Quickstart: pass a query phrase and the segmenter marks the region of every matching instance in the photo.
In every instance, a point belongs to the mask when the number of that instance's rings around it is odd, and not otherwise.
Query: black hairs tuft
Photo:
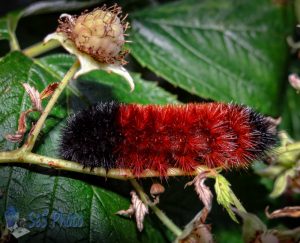
[[[116,125],[116,118],[119,108],[119,104],[115,102],[107,102],[105,103],[98,103],[69,117],[66,125],[62,133],[60,149],[60,154],[62,158],[80,163],[85,167],[103,167],[107,169],[115,167],[117,153],[114,150],[117,143],[119,143],[121,136]]]
[[[259,157],[264,155],[266,151],[270,150],[271,148],[275,146],[278,140],[278,136],[276,128],[276,125],[272,123],[271,119],[260,114],[249,108],[249,120],[253,130],[251,133],[253,137],[255,144],[253,151],[255,153],[256,157]]]

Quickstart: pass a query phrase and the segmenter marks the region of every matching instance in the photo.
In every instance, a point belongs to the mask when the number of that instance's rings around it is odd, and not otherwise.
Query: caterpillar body
[[[254,160],[263,158],[265,153],[276,144],[276,129],[269,119],[248,107],[233,104],[217,103],[194,103],[183,105],[152,105],[122,104],[115,102],[107,102],[105,103],[98,103],[69,117],[66,125],[63,130],[61,139],[60,154],[64,159],[79,162],[85,167],[124,168],[131,169],[136,176],[148,169],[158,171],[160,175],[164,176],[169,168],[176,167],[188,172],[200,165],[211,167],[233,168],[246,167]]]

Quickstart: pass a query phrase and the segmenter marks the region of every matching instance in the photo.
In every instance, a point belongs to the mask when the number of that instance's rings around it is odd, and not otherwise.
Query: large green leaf
[[[114,74],[109,74],[103,71],[94,71],[82,77],[74,84],[88,100],[94,102],[102,100],[110,100],[112,99],[127,103],[156,104],[178,103],[175,96],[156,85],[156,83],[141,79],[140,75],[134,73],[132,74],[135,85],[135,89],[132,93],[126,81],[118,75]],[[59,75],[65,72],[66,68],[74,62],[74,58],[72,56],[63,54],[57,54],[53,55],[50,55],[40,59],[41,65],[51,68],[52,72],[55,72]]]
[[[21,241],[50,242],[75,242],[79,241],[88,242],[140,242],[164,242],[163,238],[157,227],[147,220],[144,232],[140,234],[136,229],[134,221],[115,215],[114,213],[129,206],[129,201],[113,192],[101,188],[94,184],[83,181],[84,176],[76,179],[77,175],[65,173],[64,177],[55,171],[48,169],[36,167],[22,167],[0,166],[0,190],[4,195],[0,200],[0,220],[4,221],[4,212],[11,205],[19,211],[21,217],[27,219],[27,226],[32,231],[29,235],[24,237]],[[17,52],[13,52],[0,60],[0,102],[5,105],[1,106],[1,116],[0,129],[2,150],[9,150],[17,147],[4,139],[3,135],[14,132],[17,128],[17,121],[21,110],[27,109],[31,103],[21,84],[26,82],[40,90],[53,81],[59,80],[65,71],[58,72],[54,67],[38,61],[34,61]],[[62,99],[51,115],[53,122],[44,129],[44,136],[40,137],[39,143],[35,152],[53,157],[57,157],[58,144],[61,128],[66,116],[65,99]],[[77,218],[82,219],[83,224],[78,227],[69,227],[65,225],[66,221],[58,221],[54,222],[54,218],[59,216],[60,211],[66,220],[68,216],[77,213]],[[66,69],[72,62],[65,64]]]
[[[229,0],[219,0],[215,1],[203,0],[187,0],[169,4],[150,10],[142,10],[132,16],[132,39],[134,43],[131,47],[133,56],[142,64],[171,83],[201,97],[222,101],[241,103],[252,106],[263,112],[274,114],[278,114],[278,110],[281,81],[285,71],[287,55],[286,35],[291,32],[293,16],[289,5],[283,6],[277,5],[274,1],[246,0],[239,1]]]

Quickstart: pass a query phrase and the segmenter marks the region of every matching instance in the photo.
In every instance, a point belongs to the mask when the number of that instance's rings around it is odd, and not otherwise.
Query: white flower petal
[[[50,34],[44,39],[45,43],[51,40],[55,40],[59,41],[64,48],[70,53],[76,55],[81,65],[80,69],[75,73],[74,77],[76,78],[81,75],[89,72],[95,70],[103,70],[109,72],[113,72],[123,77],[128,82],[130,86],[130,90],[133,91],[134,89],[134,83],[132,78],[128,71],[121,65],[101,63],[97,61],[88,55],[78,50],[75,45],[64,33],[60,32],[60,33],[55,32]]]

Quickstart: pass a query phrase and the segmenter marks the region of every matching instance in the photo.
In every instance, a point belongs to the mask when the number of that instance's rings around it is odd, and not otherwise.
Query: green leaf
[[[5,136],[7,134],[11,134],[15,133],[18,125],[18,120],[21,112],[27,110],[30,106],[30,100],[21,83],[28,83],[40,91],[44,89],[49,84],[53,82],[59,81],[59,77],[54,76],[46,70],[19,52],[13,52],[0,60],[0,99],[1,103],[6,105],[1,105],[0,110],[1,115],[0,120],[0,150],[10,150],[14,148],[16,144],[6,141]],[[51,113],[51,118],[47,121],[46,126],[44,131],[51,129],[51,127],[58,123],[62,118],[66,116],[66,110],[61,106],[57,106]]]
[[[101,100],[109,100],[113,99],[122,102],[130,103],[153,104],[157,104],[178,103],[176,97],[158,86],[153,82],[143,80],[139,74],[132,73],[135,85],[135,90],[131,93],[128,85],[125,80],[118,75],[109,73],[102,71],[94,71],[81,77],[77,82],[72,84],[91,102],[95,102]],[[74,62],[74,58],[70,55],[56,54],[44,57],[40,59],[41,63],[46,67],[50,68],[58,74],[65,72],[66,68]]]
[[[275,198],[283,194],[287,187],[289,178],[294,178],[296,174],[296,172],[295,168],[291,168],[280,174],[276,179],[274,183],[274,187],[270,195],[270,197]]]
[[[217,202],[225,208],[232,219],[233,220],[238,223],[234,213],[231,208],[233,206],[237,208],[237,209],[241,211],[245,211],[245,210],[233,192],[230,187],[231,186],[229,182],[221,174],[217,174],[215,178],[215,184],[214,186],[217,197]]]
[[[291,31],[293,20],[293,15],[289,5],[280,6],[271,1],[245,0],[237,2],[232,0],[203,1],[193,0],[187,0],[169,4],[150,10],[142,10],[132,16],[132,41],[135,42],[131,46],[133,56],[142,64],[171,83],[201,97],[221,101],[242,103],[256,108],[263,113],[278,114],[279,101],[278,97],[281,93],[281,79],[284,74],[287,60],[287,47],[285,38]]]
[[[156,83],[148,81],[143,80],[140,75],[135,73],[131,73],[135,84],[135,88],[133,92],[130,92],[129,89],[128,84],[125,83],[125,81],[121,80],[119,76],[115,74],[109,74],[103,71],[95,71],[83,77],[79,82],[79,86],[83,87],[87,85],[90,86],[90,90],[93,86],[97,87],[100,83],[106,91],[108,88],[111,92],[111,96],[119,101],[127,103],[153,104],[160,104],[179,103],[176,98],[176,96],[170,93],[159,87]]]

